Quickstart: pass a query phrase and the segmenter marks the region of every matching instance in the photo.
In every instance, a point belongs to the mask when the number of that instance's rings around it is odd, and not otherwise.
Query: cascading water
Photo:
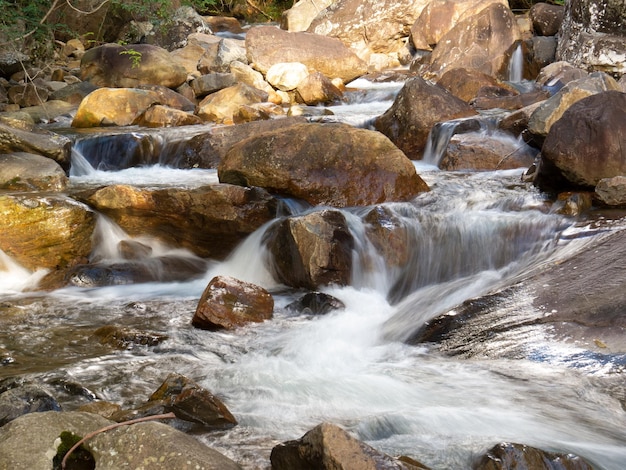
[[[508,72],[508,80],[513,83],[518,83],[522,81],[523,77],[523,51],[520,43],[515,49],[512,55],[509,63]]]
[[[519,182],[521,172],[449,173],[416,164],[432,190],[410,202],[381,205],[400,222],[412,251],[407,263],[391,265],[368,241],[364,209],[345,209],[356,248],[352,286],[324,288],[346,306],[323,316],[299,315],[284,307],[302,293],[281,287],[267,268],[262,227],[248,238],[225,262],[211,262],[202,278],[85,288],[71,287],[44,294],[22,292],[2,281],[2,298],[11,305],[3,311],[0,350],[10,352],[12,361],[0,369],[0,378],[24,374],[52,387],[57,383],[79,383],[96,396],[131,408],[145,401],[170,371],[186,374],[220,396],[240,422],[234,428],[197,437],[250,469],[269,468],[269,452],[279,442],[297,438],[322,421],[336,422],[376,448],[393,455],[407,454],[436,469],[471,468],[474,457],[500,441],[519,442],[548,450],[574,452],[587,458],[599,469],[619,470],[626,460],[626,417],[618,402],[604,393],[571,364],[533,359],[464,360],[441,356],[428,345],[414,346],[403,343],[423,322],[491,289],[560,252],[567,220],[546,210],[541,194]],[[212,332],[193,328],[190,323],[200,295],[210,279],[217,274],[232,276],[270,288],[275,298],[274,319],[232,331]],[[104,172],[87,167],[72,178],[73,184],[200,184],[215,180],[214,172],[156,167]],[[156,347],[111,351],[92,341],[93,330],[108,323],[166,334],[170,339]],[[119,242],[129,237],[108,222],[101,220],[94,258],[120,262]],[[55,389],[66,410],[88,401],[88,392],[78,397]],[[525,340],[534,347],[551,344],[546,330],[531,330]],[[135,239],[152,247],[152,256],[168,253],[170,248]],[[291,204],[290,212],[316,209]],[[25,280],[37,274],[19,268]]]

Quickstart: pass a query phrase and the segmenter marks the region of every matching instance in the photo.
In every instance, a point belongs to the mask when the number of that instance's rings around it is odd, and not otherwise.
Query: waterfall
[[[0,250],[0,293],[12,293],[21,292],[28,289],[36,287],[39,282],[49,271],[45,269],[40,269],[33,271],[26,269],[2,250]]]
[[[523,52],[521,44],[518,44],[511,56],[508,69],[508,81],[515,83],[521,82],[523,78]]]
[[[446,151],[448,145],[459,123],[458,120],[444,122],[438,123],[431,129],[423,155],[422,161],[427,164],[438,166]]]

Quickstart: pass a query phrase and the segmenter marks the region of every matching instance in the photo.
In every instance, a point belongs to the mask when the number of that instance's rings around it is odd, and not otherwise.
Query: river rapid
[[[417,171],[433,190],[410,202],[384,204],[410,229],[412,250],[409,261],[402,267],[389,267],[364,237],[363,207],[344,210],[357,243],[351,286],[324,288],[347,307],[322,316],[295,313],[284,307],[304,293],[280,286],[264,266],[263,227],[254,233],[223,262],[209,261],[206,275],[184,282],[132,284],[93,288],[66,288],[47,293],[28,292],[44,273],[26,271],[2,254],[0,277],[0,379],[21,376],[48,386],[67,411],[97,398],[133,408],[146,400],[171,371],[187,375],[220,397],[240,423],[231,429],[196,436],[249,469],[269,469],[269,451],[280,442],[296,438],[323,421],[336,423],[374,447],[391,455],[408,455],[435,469],[468,469],[479,455],[501,441],[522,443],[551,451],[570,452],[583,456],[598,469],[621,470],[626,463],[626,415],[619,402],[597,386],[597,380],[620,371],[595,360],[573,361],[575,346],[555,341],[546,330],[536,326],[509,340],[528,353],[512,359],[463,359],[439,354],[435,345],[408,345],[405,341],[426,321],[470,299],[512,282],[524,273],[579,250],[595,236],[588,223],[554,213],[544,196],[521,179],[522,170],[486,172],[441,172],[433,165],[416,162]],[[270,289],[276,302],[274,319],[232,331],[212,332],[192,328],[191,320],[202,291],[215,275],[230,275]],[[183,170],[157,165],[96,169],[93,164],[102,147],[76,143],[70,183],[75,187],[119,183],[156,187],[170,186],[191,187],[217,182],[215,170]],[[361,126],[388,108],[399,84],[363,85],[351,103],[334,108],[336,119]],[[156,347],[138,346],[115,352],[92,338],[97,327],[111,324],[167,335],[168,339]],[[98,218],[97,257],[115,262],[117,241],[130,237],[105,217]],[[133,129],[123,135],[150,136],[153,143],[185,138],[201,128],[164,131]],[[171,252],[190,257],[194,256],[145,238],[155,255]],[[285,210],[294,213],[316,209],[286,201]]]

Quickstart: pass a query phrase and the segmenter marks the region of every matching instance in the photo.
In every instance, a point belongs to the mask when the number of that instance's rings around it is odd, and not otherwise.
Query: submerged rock
[[[61,407],[55,398],[47,391],[41,387],[36,385],[25,384],[17,387],[8,389],[0,394],[0,427],[17,418],[22,415],[39,412],[52,411],[60,411]]]
[[[531,470],[593,470],[592,466],[582,458],[573,454],[568,454],[549,452],[522,444],[512,443],[500,443],[488,451],[474,468],[474,470],[504,470],[515,469],[522,470],[526,469]]]
[[[296,312],[302,314],[323,315],[332,311],[345,309],[345,304],[340,300],[331,295],[320,292],[311,292],[304,295],[298,299],[292,302],[285,307],[286,310]]]
[[[98,340],[101,344],[106,344],[118,349],[131,349],[136,346],[156,346],[169,338],[168,336],[161,334],[142,331],[119,327],[114,325],[107,325],[99,328],[94,332],[93,337]]]

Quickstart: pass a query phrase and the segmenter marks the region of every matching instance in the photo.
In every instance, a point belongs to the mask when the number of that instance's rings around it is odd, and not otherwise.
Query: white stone
[[[291,91],[295,89],[301,81],[309,75],[309,72],[307,66],[298,62],[290,62],[288,63],[278,63],[271,66],[266,74],[266,80],[273,86],[279,90],[284,91]]]

